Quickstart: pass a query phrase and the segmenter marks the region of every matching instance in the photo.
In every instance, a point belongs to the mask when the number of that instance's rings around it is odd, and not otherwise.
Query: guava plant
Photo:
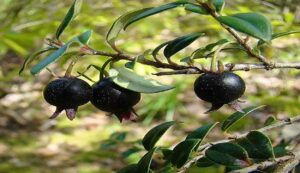
[[[270,70],[281,68],[300,68],[299,63],[284,63],[276,62],[270,57],[266,57],[261,50],[264,45],[271,45],[271,40],[291,34],[300,33],[300,31],[291,31],[273,34],[271,22],[261,14],[253,12],[226,15],[222,13],[225,6],[225,0],[186,0],[176,1],[156,7],[149,7],[129,12],[119,17],[111,27],[106,36],[107,43],[115,52],[107,52],[90,47],[88,43],[92,34],[91,29],[67,41],[63,41],[59,38],[69,24],[79,13],[82,0],[75,0],[57,30],[55,36],[46,40],[48,46],[33,53],[25,61],[21,69],[20,74],[42,54],[49,53],[49,55],[32,66],[30,71],[32,75],[38,74],[41,70],[46,69],[48,65],[63,57],[69,58],[71,62],[64,76],[59,77],[45,86],[44,97],[46,101],[57,108],[51,118],[56,118],[61,111],[66,110],[67,117],[71,120],[75,118],[75,114],[78,107],[90,101],[96,108],[117,116],[121,120],[137,120],[133,106],[140,101],[141,93],[148,93],[152,94],[173,89],[172,86],[165,85],[146,76],[141,76],[135,72],[134,67],[137,63],[158,68],[171,70],[160,72],[153,75],[163,75],[194,74],[190,78],[195,78],[194,89],[196,96],[203,100],[211,103],[212,107],[207,112],[216,111],[224,105],[229,105],[237,111],[221,123],[217,122],[203,125],[188,134],[184,140],[172,148],[156,146],[157,142],[170,127],[177,124],[177,122],[166,122],[151,129],[144,137],[141,145],[147,152],[138,163],[130,165],[119,171],[121,173],[176,172],[186,172],[190,167],[195,165],[199,167],[218,166],[223,165],[226,172],[266,172],[270,171],[285,172],[292,171],[298,163],[300,158],[300,151],[287,150],[288,144],[274,145],[264,132],[300,121],[299,117],[283,120],[277,120],[271,117],[266,121],[266,126],[232,138],[208,143],[202,143],[205,138],[213,128],[217,128],[220,123],[220,129],[225,132],[234,124],[253,111],[263,106],[255,106],[242,109],[238,100],[244,93],[246,86],[244,80],[233,71],[248,71],[254,69]],[[172,60],[173,56],[205,34],[206,33],[188,33],[144,52],[137,56],[131,56],[119,49],[116,41],[120,32],[127,29],[131,25],[152,16],[176,8],[183,8],[187,11],[202,16],[210,16],[219,23],[222,28],[232,36],[232,40],[223,39],[200,47],[192,52],[188,57],[183,57],[179,64]],[[105,56],[110,58],[103,65],[89,65],[87,70],[93,67],[99,71],[99,80],[91,86],[79,77],[89,78],[83,72],[76,76],[72,73],[72,69],[77,60],[87,55]],[[230,48],[244,51],[249,57],[253,59],[253,63],[246,63],[236,64],[232,63],[224,64],[218,57],[220,52],[225,51]],[[206,58],[210,63],[210,68],[196,62],[198,58]],[[153,155],[159,155],[161,159],[158,166],[154,166],[157,161],[153,159]],[[117,61],[126,61],[122,67],[116,66]],[[75,53],[73,47],[72,54],[68,52],[71,46],[76,48]],[[249,44],[249,40],[255,41],[256,45]],[[134,152],[141,152],[140,148]]]

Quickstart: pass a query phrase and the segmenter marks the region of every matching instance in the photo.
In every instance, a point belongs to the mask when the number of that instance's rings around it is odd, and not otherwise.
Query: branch
[[[224,71],[248,71],[256,69],[263,69],[267,70],[280,69],[285,69],[289,68],[294,69],[300,69],[300,62],[297,62],[293,63],[274,63],[273,66],[269,66],[269,67],[263,64],[249,64],[251,63],[234,64],[230,63],[225,65]],[[172,71],[160,72],[152,74],[155,75],[159,76],[166,75],[174,75],[193,74],[200,74],[207,71],[208,70],[201,69],[203,70],[198,70],[194,69],[190,68],[192,69],[187,69]]]
[[[199,152],[198,156],[187,162],[177,173],[182,173],[186,172],[188,168],[189,168],[199,160],[200,158],[204,157],[205,154],[204,154],[207,149],[214,145],[221,143],[231,142],[241,138],[246,137],[249,132],[242,134],[237,136],[232,139],[227,139],[209,143],[199,146],[198,150]],[[296,123],[300,123],[300,115],[286,120],[282,120],[278,122],[268,126],[259,129],[256,131],[265,132],[266,132],[279,128]],[[299,153],[300,155],[300,150]]]
[[[273,160],[269,160],[259,163],[253,165],[245,168],[229,172],[230,173],[248,173],[257,170],[262,170],[271,166],[283,163],[285,162],[285,163],[280,171],[280,173],[285,172],[287,171],[282,171],[284,170],[288,170],[287,172],[288,172],[294,168],[298,163],[300,159],[300,151],[296,151],[290,155],[277,158]]]
[[[238,35],[238,33],[229,27],[221,23],[219,24],[230,33],[239,43],[242,47],[246,49],[247,54],[258,59],[261,62],[267,67],[268,67],[272,68],[273,66],[267,59],[267,58],[261,55],[255,53],[252,49],[242,37]],[[217,19],[219,15],[216,11],[210,8],[207,3],[203,3],[198,1],[199,4],[208,11],[213,18],[217,21],[219,20]]]
[[[174,63],[169,63],[171,64],[161,62],[148,60],[147,59],[143,59],[138,61],[138,62],[143,64],[145,65],[149,65],[158,68],[163,68],[177,70],[192,69],[199,72],[200,73],[202,73],[202,69],[201,71],[199,68],[192,66],[179,65]],[[135,58],[125,54],[119,54],[109,53],[92,49],[93,48],[86,48],[87,51],[85,53],[89,55],[99,55],[111,57],[118,60],[125,60],[134,61],[135,59]]]

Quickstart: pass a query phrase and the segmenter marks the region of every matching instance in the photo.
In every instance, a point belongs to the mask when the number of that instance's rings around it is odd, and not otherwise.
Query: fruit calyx
[[[232,107],[238,111],[241,111],[237,103],[237,99],[241,97],[243,94],[245,90],[245,83],[243,79],[239,76],[231,72],[224,72],[218,73],[214,72],[208,72],[198,77],[194,83],[194,90],[196,94],[199,98],[212,104],[212,106],[206,113],[217,110],[223,106],[224,104],[228,104]]]
[[[85,104],[89,101],[92,96],[92,89],[90,85],[86,82],[83,80],[73,77],[64,77],[51,81],[45,88],[43,94],[46,101],[50,104],[57,107],[55,111],[50,118],[51,119],[56,118],[64,109],[68,118],[68,119],[72,120],[75,118],[78,107]]]
[[[109,78],[105,78],[93,85],[93,95],[91,101],[92,104],[99,109],[103,111],[108,112],[112,114],[115,114],[120,121],[127,120],[136,121],[137,117],[137,115],[132,107],[137,104],[140,100],[141,95],[140,93],[123,88],[116,84]]]

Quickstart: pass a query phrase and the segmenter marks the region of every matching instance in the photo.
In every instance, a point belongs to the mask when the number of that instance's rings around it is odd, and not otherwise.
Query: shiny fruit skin
[[[106,78],[93,85],[93,96],[91,100],[91,102],[94,106],[103,111],[114,113],[120,113],[125,112],[129,110],[136,104],[140,101],[141,95],[140,93],[123,88],[114,83],[111,79],[107,78]]]
[[[221,73],[206,73],[202,75],[198,78],[196,80],[194,83],[194,90],[196,94],[199,98],[203,100],[211,103],[214,105],[220,105],[227,104],[231,102],[236,100],[242,96],[245,90],[245,83],[243,79],[239,76],[231,72],[225,72]]]
[[[86,82],[83,80],[77,78],[65,77],[64,78],[60,78],[50,82],[45,88],[43,94],[45,99],[48,103],[57,107],[61,109],[65,109],[74,108],[87,103],[90,99],[92,96],[92,89],[90,85]]]

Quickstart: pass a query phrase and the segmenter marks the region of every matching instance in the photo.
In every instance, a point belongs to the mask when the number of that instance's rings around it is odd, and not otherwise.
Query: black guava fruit
[[[92,104],[99,109],[103,111],[111,113],[116,115],[121,122],[124,118],[126,120],[130,120],[134,121],[136,113],[132,107],[138,103],[140,101],[141,95],[140,93],[123,88],[116,84],[109,78],[105,78],[93,85],[93,95],[91,101]]]
[[[194,83],[194,90],[196,94],[199,98],[203,100],[211,103],[212,105],[211,109],[206,112],[208,112],[217,110],[223,106],[225,104],[229,104],[235,101],[242,96],[245,90],[245,83],[241,77],[231,72],[224,72],[222,73],[206,73],[202,75],[198,78],[196,80]]]
[[[50,104],[56,106],[56,110],[50,118],[51,119],[56,118],[64,109],[66,112],[66,116],[67,114],[68,119],[72,120],[75,118],[76,112],[79,106],[85,104],[91,99],[92,95],[92,88],[88,83],[83,80],[77,78],[69,77],[63,77],[50,82],[45,88],[43,93],[44,95],[45,100]]]

